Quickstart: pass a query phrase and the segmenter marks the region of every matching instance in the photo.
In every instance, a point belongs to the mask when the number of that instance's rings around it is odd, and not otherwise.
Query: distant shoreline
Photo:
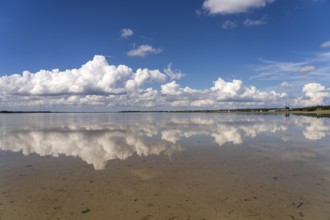
[[[48,111],[10,111],[4,110],[6,111],[0,111],[0,115],[1,113],[4,114],[8,114],[6,113],[10,114],[23,113],[54,113],[56,112]]]
[[[247,109],[242,109],[210,110],[153,110],[147,111],[149,110],[143,111],[138,110],[124,111],[120,111],[106,112],[108,111],[97,112],[67,111],[9,111],[5,110],[0,112],[0,114],[10,114],[43,113],[238,113],[251,114],[249,113],[256,114],[286,114],[309,115],[330,115],[330,106],[312,106],[314,107],[298,108],[291,109],[273,108]]]

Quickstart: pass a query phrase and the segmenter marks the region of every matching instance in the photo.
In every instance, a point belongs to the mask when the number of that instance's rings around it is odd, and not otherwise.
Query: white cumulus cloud
[[[123,28],[121,31],[121,37],[126,38],[127,38],[133,35],[134,33],[132,29],[128,28]]]
[[[141,86],[147,82],[156,82],[158,83],[165,82],[166,78],[166,75],[158,70],[138,69],[133,75],[125,84],[125,88],[129,90],[130,91],[135,91],[140,88],[141,88]]]
[[[246,12],[251,9],[253,8],[257,8],[264,7],[268,4],[274,1],[275,0],[205,0],[203,4],[203,8],[208,12],[211,14],[224,14],[222,15],[228,14],[232,14]]]
[[[142,57],[146,56],[150,54],[158,54],[162,52],[162,49],[158,48],[155,48],[150,45],[144,44],[146,45],[141,45],[138,47],[127,52],[127,55],[130,56],[137,56]]]
[[[321,44],[321,48],[330,48],[330,41],[327,41]]]
[[[62,71],[57,69],[50,71],[44,70],[34,73],[24,71],[22,75],[17,74],[6,76],[2,76],[0,79],[0,90],[7,94],[14,95],[82,95],[86,94],[90,95],[111,94],[116,94],[125,93],[133,87],[137,89],[141,88],[146,82],[164,82],[166,79],[166,75],[158,70],[138,69],[134,73],[132,69],[125,65],[114,66],[108,64],[104,56],[95,56],[93,60],[89,61],[80,68]]]
[[[229,20],[227,20],[222,24],[222,28],[225,29],[233,29],[237,27],[237,22]]]
[[[318,83],[307,83],[309,84],[305,84],[302,90],[305,93],[306,97],[310,98],[310,100],[308,100],[306,104],[309,105],[320,105],[324,104],[324,98],[329,97],[330,97],[330,93],[326,91],[326,87]]]
[[[156,69],[139,68],[135,70],[125,65],[110,65],[104,56],[96,56],[91,60],[78,68],[63,70],[56,69],[52,70],[43,70],[33,73],[25,71],[21,74],[5,75],[0,77],[0,109],[7,110],[80,110],[110,110],[165,109],[175,109],[179,108],[189,109],[198,108],[221,109],[238,108],[279,107],[288,101],[294,106],[327,104],[330,97],[329,88],[315,81],[307,81],[308,83],[300,84],[295,82],[295,90],[289,90],[298,93],[291,95],[271,89],[262,90],[252,85],[247,86],[242,80],[236,79],[229,81],[219,78],[204,89],[198,89],[188,86],[182,86],[178,80],[184,75],[180,71],[172,70],[170,63],[163,71]],[[309,66],[304,64],[271,63],[270,64],[290,73]],[[290,89],[294,86],[283,80],[279,89]]]
[[[213,82],[213,86],[209,89],[199,90],[188,87],[181,87],[177,82],[173,81],[169,83],[165,84],[161,86],[161,93],[163,94],[163,98],[172,106],[183,106],[227,108],[237,107],[240,105],[261,105],[266,103],[269,105],[277,103],[288,95],[285,93],[280,93],[273,91],[268,92],[259,90],[253,86],[248,87],[243,85],[243,81],[239,80],[233,80],[232,82],[228,82],[220,78]]]
[[[265,102],[266,100],[270,103],[279,99],[284,98],[288,95],[285,93],[280,93],[273,91],[265,92],[267,91],[261,91],[256,88],[257,87],[252,86],[248,87],[243,85],[243,81],[239,80],[234,80],[231,82],[227,82],[220,78],[218,80],[214,81],[214,85],[211,89],[212,93],[216,95],[216,99],[218,100],[225,101],[239,101],[246,100],[244,101]]]
[[[280,86],[285,89],[292,89],[293,87],[293,85],[285,81],[281,83]]]
[[[166,82],[167,75],[158,70],[152,70],[144,68],[139,68],[135,71],[125,65],[120,65],[116,66],[108,64],[104,56],[96,56],[78,69],[70,69],[62,71],[55,69],[50,71],[46,70],[41,70],[35,73],[25,71],[21,74],[8,75],[0,77],[0,107],[7,109],[15,109],[27,108],[37,106],[44,108],[57,106],[61,107],[70,106],[75,106],[80,109],[83,106],[119,106],[136,105],[149,106],[154,103],[155,96],[157,95],[157,91],[151,88],[145,88],[147,84],[162,83]]]
[[[172,63],[170,63],[164,71],[164,73],[165,73],[169,76],[171,80],[179,80],[185,75],[180,71],[173,71],[171,67],[172,67]]]

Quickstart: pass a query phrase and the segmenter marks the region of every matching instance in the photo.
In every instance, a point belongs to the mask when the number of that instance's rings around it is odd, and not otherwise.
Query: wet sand
[[[330,174],[319,167],[318,163],[298,161],[281,161],[273,154],[269,155],[262,150],[253,146],[247,146],[242,152],[242,147],[234,146],[223,148],[211,147],[206,150],[191,146],[188,151],[170,156],[154,156],[142,157],[134,156],[126,160],[112,160],[104,170],[97,171],[77,158],[75,159],[64,157],[55,158],[32,155],[24,157],[14,153],[1,153],[0,184],[0,219],[6,220],[35,219],[151,219],[304,219],[329,219],[330,213]]]

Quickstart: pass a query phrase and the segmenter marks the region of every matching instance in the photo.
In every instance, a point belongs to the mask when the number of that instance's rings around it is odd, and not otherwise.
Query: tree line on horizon
[[[249,108],[229,109],[218,109],[212,110],[208,109],[196,110],[130,110],[118,111],[122,113],[145,112],[207,112],[255,112],[259,112],[280,111],[295,111],[310,112],[322,110],[330,110],[330,105],[319,105],[315,106],[303,107],[294,108],[290,108],[286,106],[285,108]],[[45,111],[14,111],[2,110],[0,113],[59,113],[61,112]]]

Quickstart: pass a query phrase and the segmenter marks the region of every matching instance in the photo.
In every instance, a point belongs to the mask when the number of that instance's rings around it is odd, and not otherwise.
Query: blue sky
[[[68,1],[48,0],[0,0],[0,109],[54,109],[77,110],[81,109],[102,110],[135,109],[147,108],[155,109],[228,108],[282,106],[287,101],[294,106],[329,104],[330,90],[330,2],[326,0],[203,0],[197,1],[169,0],[165,1],[143,0],[115,0],[111,1],[95,0],[72,0]]]

